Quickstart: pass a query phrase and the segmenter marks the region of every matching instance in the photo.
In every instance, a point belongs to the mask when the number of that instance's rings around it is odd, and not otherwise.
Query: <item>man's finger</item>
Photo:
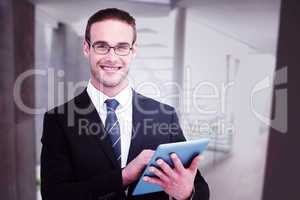
[[[196,172],[197,168],[198,170],[199,163],[201,159],[201,156],[199,155],[195,157],[192,162],[189,168],[191,171]]]
[[[143,179],[145,182],[158,185],[162,187],[163,189],[163,185],[164,186],[162,181],[158,178],[145,176],[144,175]]]
[[[164,174],[165,173],[160,170],[154,167],[150,167],[149,170],[149,171],[153,173],[158,177],[164,182],[169,182],[169,178]]]
[[[159,166],[165,174],[166,176],[171,177],[175,177],[174,173],[170,166],[165,162],[161,159],[159,159],[156,161]]]
[[[140,162],[145,165],[146,164],[150,161],[154,153],[154,151],[152,150],[145,149],[147,150],[144,150],[139,154],[137,158],[141,161]]]
[[[171,156],[172,161],[176,170],[179,172],[181,172],[185,169],[181,161],[178,156],[174,153],[172,153]]]

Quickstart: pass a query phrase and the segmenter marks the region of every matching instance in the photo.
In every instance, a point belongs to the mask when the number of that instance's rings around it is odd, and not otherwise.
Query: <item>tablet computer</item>
[[[181,142],[162,144],[158,146],[153,156],[150,161],[147,165],[138,182],[132,194],[133,195],[140,195],[155,192],[159,192],[164,190],[158,185],[145,182],[143,179],[144,176],[156,176],[148,170],[150,166],[154,166],[159,168],[155,161],[161,158],[166,162],[173,168],[174,166],[170,157],[170,153],[176,153],[179,158],[185,167],[188,167],[192,161],[194,157],[198,155],[203,153],[209,143],[209,139],[205,138],[196,140]]]

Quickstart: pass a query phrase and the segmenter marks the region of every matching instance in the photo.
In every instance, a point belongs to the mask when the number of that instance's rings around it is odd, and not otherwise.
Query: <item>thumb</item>
[[[195,157],[192,162],[189,168],[192,172],[196,172],[198,168],[200,160],[201,160],[201,156],[199,155]]]

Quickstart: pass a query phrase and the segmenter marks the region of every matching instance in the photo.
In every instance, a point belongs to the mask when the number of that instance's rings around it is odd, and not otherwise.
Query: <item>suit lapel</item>
[[[140,152],[143,148],[143,131],[142,133],[143,127],[143,121],[145,117],[144,113],[142,112],[145,106],[144,103],[145,98],[141,95],[137,93],[133,90],[133,98],[132,102],[133,110],[132,115],[133,113],[132,120],[133,118],[132,129],[132,134],[130,147],[127,162],[128,163],[134,159]]]
[[[107,134],[101,119],[96,109],[90,99],[86,90],[86,88],[83,93],[80,95],[78,97],[75,101],[76,106],[77,106],[81,109],[85,109],[87,110],[83,113],[78,113],[75,111],[79,118],[83,119],[87,119],[86,120],[88,124],[88,127],[96,127],[95,124],[100,125],[100,129],[98,129],[97,133],[89,133],[88,137],[90,138],[92,142],[97,143],[97,144],[106,155],[116,168],[120,167],[116,160],[110,139],[108,135]]]

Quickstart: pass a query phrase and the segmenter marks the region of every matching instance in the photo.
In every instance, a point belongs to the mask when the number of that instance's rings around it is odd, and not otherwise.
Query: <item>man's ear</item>
[[[89,57],[90,47],[87,41],[85,40],[84,39],[83,46],[83,52],[84,56],[88,58]]]
[[[137,53],[138,47],[137,42],[135,42],[132,47],[132,58],[135,58]]]

